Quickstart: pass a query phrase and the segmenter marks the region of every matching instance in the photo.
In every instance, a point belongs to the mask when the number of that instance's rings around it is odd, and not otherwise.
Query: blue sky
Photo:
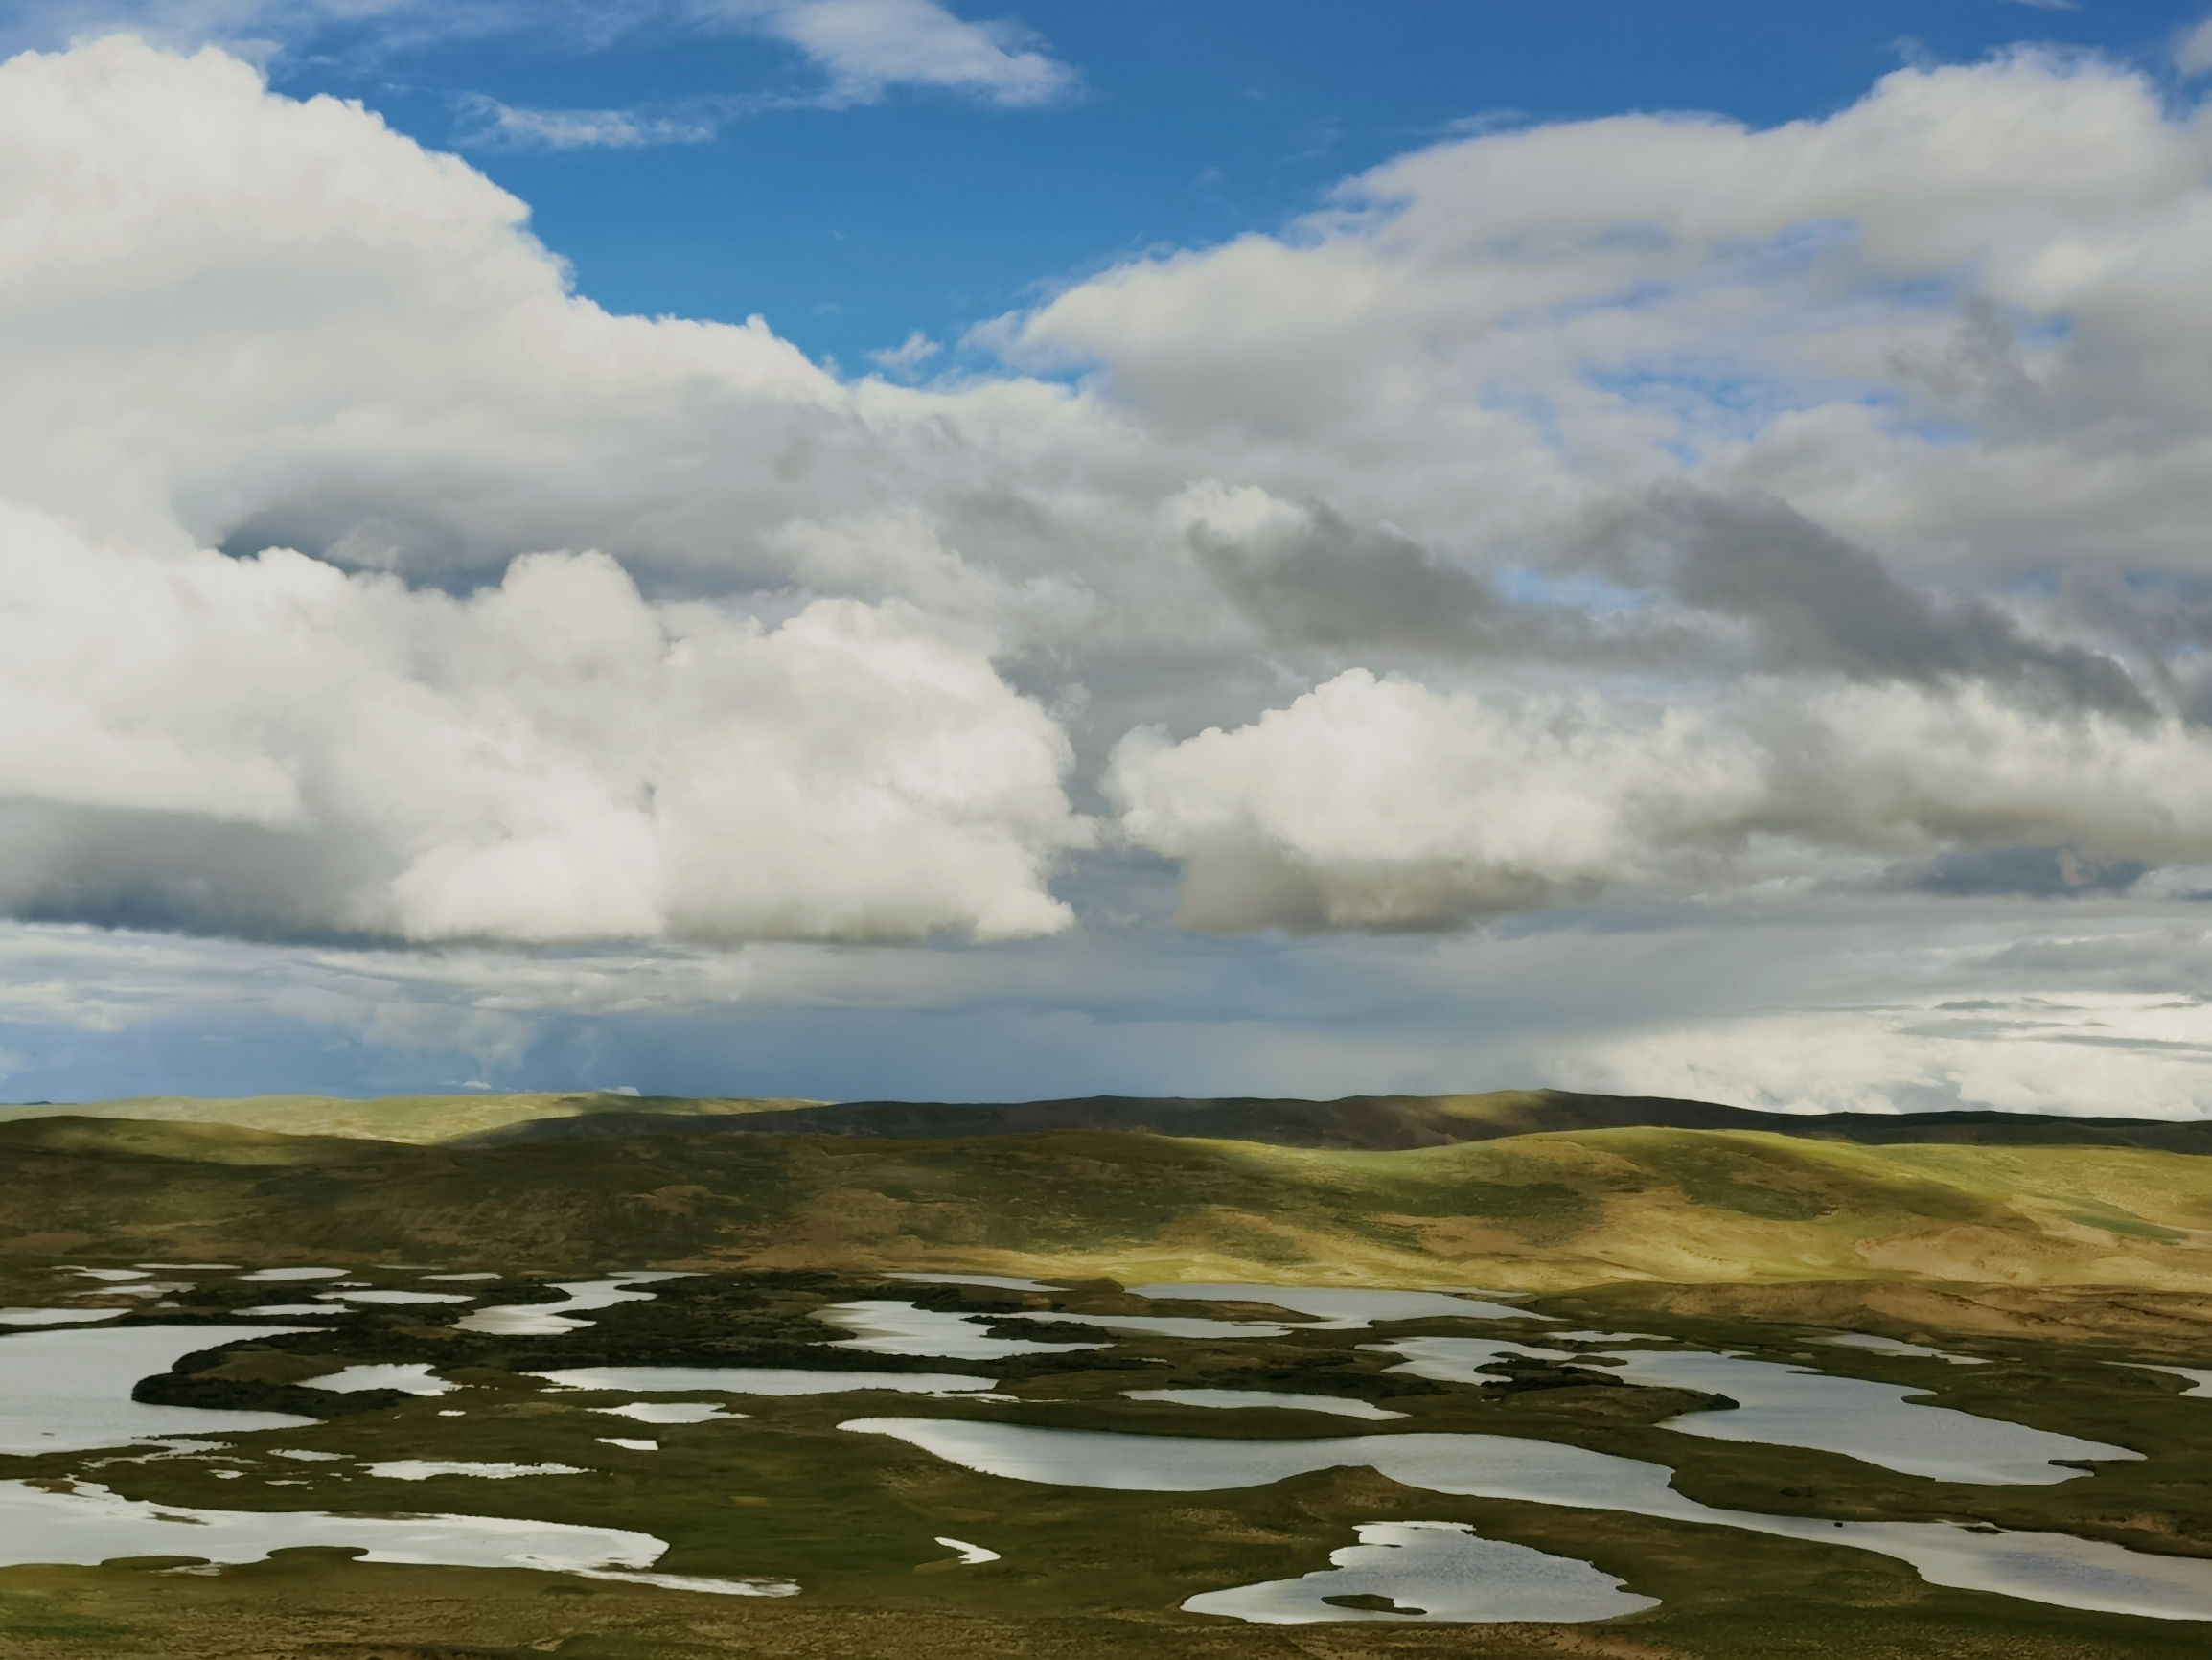
[[[973,6],[962,0],[17,0],[1,13],[0,218],[0,1096],[622,1086],[661,1093],[1013,1098],[1093,1092],[1335,1094],[1555,1084],[1802,1109],[1980,1106],[2201,1116],[2212,1099],[2212,4],[1535,0]]]
[[[1728,0],[1239,0],[1122,6],[1039,0],[1018,9],[959,5],[964,18],[1015,18],[1073,76],[1066,96],[1009,109],[957,89],[893,87],[876,104],[737,115],[703,142],[556,151],[468,143],[470,160],[531,204],[537,232],[575,266],[580,288],[612,310],[736,320],[760,312],[787,338],[852,368],[918,330],[945,344],[1056,284],[1150,249],[1205,245],[1251,230],[1272,230],[1323,204],[1336,182],[1469,124],[1567,121],[1632,110],[1711,110],[1758,127],[1835,112],[1904,61],[1965,61],[2029,39],[2095,48],[2168,70],[2173,36],[2202,11],[2179,0],[2085,0],[2068,7],[2012,0],[1848,0],[1813,7]],[[334,30],[273,64],[280,88],[361,99],[422,142],[441,149],[469,134],[471,94],[531,108],[683,109],[703,101],[814,94],[826,76],[788,44],[708,35],[663,20],[598,46],[559,28],[396,47],[381,23]]]

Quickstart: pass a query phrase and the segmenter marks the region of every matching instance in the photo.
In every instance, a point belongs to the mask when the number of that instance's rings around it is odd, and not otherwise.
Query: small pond
[[[473,1300],[469,1294],[377,1289],[346,1289],[316,1294],[327,1301],[386,1304],[443,1303],[466,1303]]]
[[[1033,1353],[1060,1352],[1103,1347],[1099,1344],[1056,1342],[993,1336],[981,1326],[1000,1316],[978,1316],[923,1308],[910,1302],[861,1299],[819,1309],[817,1318],[856,1335],[835,1342],[832,1347],[866,1352],[964,1360],[983,1360]]]
[[[129,1310],[120,1309],[4,1308],[0,1308],[0,1326],[28,1326],[90,1324],[118,1318]]]
[[[758,1368],[697,1368],[646,1366],[578,1369],[530,1373],[566,1390],[638,1393],[716,1393],[771,1396],[794,1396],[866,1391],[888,1391],[933,1395],[986,1395],[997,1387],[994,1379],[963,1374]]]
[[[573,1316],[634,1300],[649,1300],[653,1294],[637,1288],[644,1284],[686,1276],[672,1272],[624,1272],[599,1280],[555,1283],[554,1288],[565,1294],[565,1303],[500,1305],[481,1309],[456,1322],[456,1329],[495,1336],[551,1336],[577,1330],[593,1323]]]
[[[1620,1352],[1618,1373],[1630,1382],[1715,1392],[1738,1400],[1740,1410],[1692,1413],[1667,1420],[1664,1427],[1713,1439],[1803,1447],[1837,1453],[1904,1473],[1935,1480],[1986,1485],[2042,1485],[2081,1478],[2083,1471],[2059,1466],[2051,1461],[2135,1461],[2143,1456],[2131,1450],[1911,1400],[1925,1391],[1849,1377],[1837,1377],[1785,1364],[1706,1352],[1629,1350]]]
[[[1132,1287],[1134,1294],[1150,1299],[1254,1303],[1311,1316],[1319,1323],[1308,1329],[1355,1329],[1380,1323],[1441,1318],[1539,1320],[1547,1318],[1494,1302],[1441,1291],[1329,1287],[1291,1287],[1252,1283],[1164,1283]]]
[[[1319,1413],[1373,1421],[1399,1419],[1407,1415],[1390,1411],[1362,1400],[1322,1395],[1218,1388],[1192,1388],[1123,1391],[1126,1398],[1205,1408],[1230,1409],[1248,1408],[1274,1408]]]
[[[721,1418],[742,1418],[747,1415],[731,1413],[716,1403],[678,1402],[633,1402],[618,1406],[590,1408],[591,1411],[651,1424],[671,1425],[688,1424]]]
[[[1428,1521],[1361,1523],[1357,1530],[1359,1543],[1331,1553],[1331,1568],[1285,1579],[1200,1594],[1184,1602],[1186,1611],[1233,1617],[1249,1623],[1292,1624],[1348,1621],[1486,1623],[1514,1622],[1588,1623],[1658,1606],[1656,1600],[1625,1592],[1622,1581],[1583,1562],[1511,1543],[1486,1539],[1463,1524]],[[1390,1606],[1346,1605],[1348,1598],[1379,1600]]]
[[[90,1483],[65,1492],[48,1491],[23,1482],[0,1481],[0,1565],[47,1564],[93,1565],[122,1557],[173,1556],[220,1563],[251,1562],[282,1548],[323,1547],[355,1548],[365,1561],[499,1568],[524,1567],[725,1594],[775,1596],[796,1594],[797,1584],[783,1579],[694,1578],[645,1573],[668,1547],[647,1534],[612,1529],[467,1515],[346,1516],[311,1511],[224,1511],[129,1501]]]
[[[1167,1337],[1190,1341],[1260,1339],[1287,1336],[1292,1328],[1281,1324],[1255,1321],[1233,1321],[1202,1317],[1108,1315],[1056,1311],[1018,1311],[996,1318],[1071,1323],[1109,1331]]]
[[[1287,1335],[1288,1326],[1261,1322],[1238,1322],[1196,1317],[1107,1315],[1028,1310],[972,1313],[928,1309],[904,1301],[857,1300],[819,1310],[818,1318],[857,1334],[834,1346],[869,1352],[970,1360],[1105,1347],[1095,1342],[1047,1341],[995,1336],[983,1328],[995,1323],[1020,1321],[1078,1325],[1112,1333],[1123,1332],[1188,1340],[1266,1338]]]
[[[2212,1370],[2195,1369],[2139,1363],[2120,1363],[2130,1365],[2134,1369],[2159,1372],[2190,1380],[2194,1386],[2181,1392],[2184,1396],[2212,1395]]]
[[[416,1364],[369,1364],[350,1366],[337,1372],[305,1380],[302,1387],[339,1393],[358,1393],[390,1389],[420,1396],[436,1396],[452,1391],[459,1386],[434,1376],[429,1363]]]
[[[1665,1420],[1663,1427],[1712,1439],[1824,1450],[1928,1479],[1983,1485],[2044,1485],[2077,1478],[2085,1472],[2057,1465],[2052,1460],[2136,1460],[2140,1453],[1911,1400],[1921,1390],[1815,1372],[1806,1368],[1705,1351],[1620,1349],[1597,1354],[1480,1339],[1420,1337],[1373,1347],[1409,1357],[1396,1371],[1442,1381],[1481,1384],[1497,1380],[1480,1370],[1513,1352],[1602,1368],[1626,1382],[1723,1395],[1740,1403],[1736,1410],[1698,1410]]]
[[[365,1466],[365,1473],[373,1477],[404,1481],[418,1481],[440,1477],[463,1477],[501,1480],[534,1476],[573,1475],[587,1473],[575,1466],[556,1463],[525,1464],[495,1462],[408,1460],[376,1462]]]
[[[134,1402],[129,1395],[139,1379],[168,1371],[180,1356],[244,1338],[263,1337],[303,1328],[261,1326],[199,1325],[37,1330],[0,1337],[0,1453],[30,1454],[108,1447],[171,1436],[301,1426],[315,1420],[292,1415],[150,1405]]]
[[[1811,1340],[1827,1346],[1856,1349],[1893,1356],[1941,1359],[1952,1365],[1976,1366],[1990,1364],[1986,1359],[1941,1350],[1933,1348],[1872,1334],[1855,1332],[1818,1337]]]

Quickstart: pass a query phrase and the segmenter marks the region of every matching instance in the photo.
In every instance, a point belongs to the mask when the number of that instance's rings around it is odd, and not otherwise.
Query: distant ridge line
[[[662,1134],[821,1136],[895,1140],[939,1140],[1091,1130],[1135,1132],[1335,1150],[1404,1150],[1545,1133],[1639,1129],[1751,1131],[1872,1145],[1924,1143],[2125,1147],[2212,1155],[2212,1120],[2180,1121],[1966,1110],[1904,1114],[1849,1113],[1798,1116],[1672,1097],[1601,1095],[1559,1091],[1515,1091],[1465,1095],[1355,1095],[1322,1101],[1277,1097],[1149,1097],[1100,1095],[1007,1103],[854,1101],[715,1117],[660,1109],[649,1098],[632,1109],[518,1122],[463,1139],[472,1144]]]

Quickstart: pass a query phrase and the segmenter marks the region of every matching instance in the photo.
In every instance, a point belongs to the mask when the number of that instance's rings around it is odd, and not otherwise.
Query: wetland
[[[880,1261],[818,1240],[736,1263],[680,1243],[685,1213],[663,1184],[631,1210],[630,1254],[340,1246],[305,1229],[296,1251],[94,1249],[95,1238],[1,1259],[0,1632],[12,1656],[402,1655],[550,1652],[631,1657],[765,1653],[1270,1654],[1294,1631],[1305,1654],[2036,1657],[2197,1652],[2212,1619],[2212,1425],[2197,1394],[2212,1365],[2212,1307],[2191,1291],[1801,1280],[1535,1281],[1507,1262],[1418,1282],[1323,1259],[1255,1278],[1248,1258],[1134,1250],[1120,1274],[1031,1253]],[[588,1142],[593,1180],[639,1155]]]

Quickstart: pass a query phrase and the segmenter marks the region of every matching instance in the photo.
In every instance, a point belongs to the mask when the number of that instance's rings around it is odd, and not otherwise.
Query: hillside
[[[1163,1098],[1098,1096],[1017,1103],[849,1102],[759,1109],[701,1125],[659,1102],[613,1103],[584,1117],[522,1118],[483,1135],[489,1141],[708,1129],[754,1134],[850,1136],[918,1140],[1079,1129],[1104,1129],[1345,1150],[1400,1150],[1545,1133],[1636,1128],[1745,1131],[1877,1145],[1903,1143],[2119,1146],[2212,1155],[2212,1122],[2071,1117],[1978,1111],[1904,1114],[1777,1114],[1679,1098],[1614,1096],[1544,1090],[1432,1096],[1359,1095],[1325,1101],[1260,1097]]]
[[[1334,1150],[1406,1150],[1537,1134],[1639,1128],[1741,1131],[1873,1145],[1911,1144],[2108,1146],[2212,1155],[2212,1122],[1974,1112],[1795,1115],[1667,1097],[1614,1096],[1544,1090],[1434,1095],[1358,1095],[1325,1101],[1266,1097],[1082,1097],[1010,1103],[865,1101],[836,1103],[745,1097],[639,1097],[610,1093],[416,1095],[363,1099],[305,1095],[275,1095],[224,1100],[176,1096],[141,1097],[81,1105],[50,1103],[0,1107],[0,1124],[67,1117],[229,1125],[298,1135],[338,1136],[422,1144],[720,1132],[920,1140],[1106,1130]]]
[[[171,1095],[135,1097],[87,1104],[40,1103],[0,1106],[0,1124],[63,1117],[229,1125],[298,1135],[335,1136],[424,1144],[494,1132],[522,1124],[553,1124],[603,1115],[643,1116],[670,1124],[712,1115],[788,1111],[818,1104],[788,1099],[650,1099],[606,1092],[399,1095],[367,1099],[302,1095],[283,1095],[227,1099]]]
[[[2212,1291],[2212,1160],[2142,1148],[1853,1143],[1738,1130],[1607,1129],[1544,1133],[1377,1153],[1079,1129],[934,1141],[682,1132],[491,1144],[414,1145],[205,1125],[55,1117],[0,1125],[0,1253],[12,1258],[424,1260],[549,1272],[654,1263],[962,1268],[1074,1277],[1297,1280],[1560,1289],[1631,1280],[1702,1283],[1872,1280]]]

